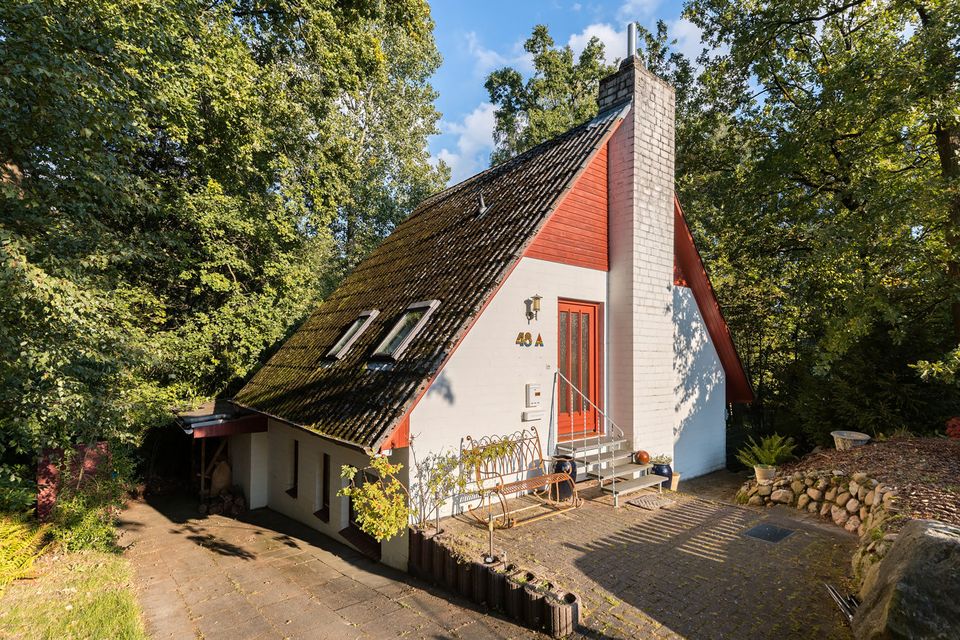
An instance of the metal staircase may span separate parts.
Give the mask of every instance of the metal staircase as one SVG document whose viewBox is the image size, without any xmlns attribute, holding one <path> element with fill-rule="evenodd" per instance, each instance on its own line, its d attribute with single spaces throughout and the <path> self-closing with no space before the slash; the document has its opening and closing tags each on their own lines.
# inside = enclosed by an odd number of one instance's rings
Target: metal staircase
<svg viewBox="0 0 960 640">
<path fill-rule="evenodd" d="M 576 462 L 579 476 L 581 469 L 587 477 L 597 478 L 601 489 L 613 495 L 615 506 L 619 506 L 619 497 L 656 485 L 662 493 L 662 484 L 669 479 L 652 473 L 652 464 L 634 464 L 632 452 L 622 430 L 598 407 L 560 372 L 556 372 L 554 389 L 559 389 L 558 381 L 563 380 L 570 391 L 571 397 L 575 393 L 596 410 L 598 424 L 589 432 L 584 424 L 582 430 L 571 434 L 575 439 L 557 443 L 555 447 L 557 456 L 569 456 Z M 601 428 L 600 417 L 608 428 Z"/>
</svg>

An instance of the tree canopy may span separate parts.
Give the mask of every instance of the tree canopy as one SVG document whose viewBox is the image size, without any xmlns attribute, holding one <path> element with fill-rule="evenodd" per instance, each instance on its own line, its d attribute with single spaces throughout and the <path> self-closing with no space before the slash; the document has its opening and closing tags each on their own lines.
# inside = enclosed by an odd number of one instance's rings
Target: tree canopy
<svg viewBox="0 0 960 640">
<path fill-rule="evenodd" d="M 170 408 L 211 396 L 244 377 L 271 346 L 422 196 L 446 183 L 447 169 L 427 163 L 426 142 L 438 120 L 428 79 L 439 63 L 429 10 L 424 0 L 360 0 L 348 3 L 306 2 L 92 0 L 85 2 L 11 0 L 0 7 L 0 208 L 0 456 L 6 474 L 16 475 L 11 464 L 46 447 L 101 438 L 135 439 L 145 426 L 168 420 Z"/>
</svg>

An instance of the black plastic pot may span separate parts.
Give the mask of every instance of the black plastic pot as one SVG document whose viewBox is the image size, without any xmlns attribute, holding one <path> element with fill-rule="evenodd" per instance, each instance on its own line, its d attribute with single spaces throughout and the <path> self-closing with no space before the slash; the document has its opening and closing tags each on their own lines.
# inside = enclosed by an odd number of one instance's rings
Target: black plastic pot
<svg viewBox="0 0 960 640">
<path fill-rule="evenodd" d="M 553 473 L 568 473 L 575 482 L 577 474 L 577 466 L 575 460 L 570 456 L 558 456 L 553 469 Z M 573 487 L 565 481 L 561 481 L 556 483 L 557 500 L 564 500 L 572 497 Z"/>
<path fill-rule="evenodd" d="M 545 627 L 548 634 L 555 638 L 565 637 L 573 632 L 579 623 L 580 602 L 578 596 L 570 592 L 561 594 L 549 594 L 544 601 L 544 607 Z"/>
</svg>

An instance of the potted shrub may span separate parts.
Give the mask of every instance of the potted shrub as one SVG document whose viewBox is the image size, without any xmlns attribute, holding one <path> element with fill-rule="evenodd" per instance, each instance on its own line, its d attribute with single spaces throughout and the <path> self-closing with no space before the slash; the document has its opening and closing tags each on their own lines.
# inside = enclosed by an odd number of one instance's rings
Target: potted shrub
<svg viewBox="0 0 960 640">
<path fill-rule="evenodd" d="M 746 466 L 754 468 L 757 481 L 772 481 L 776 475 L 776 466 L 796 458 L 793 454 L 795 444 L 792 438 L 785 438 L 777 434 L 762 437 L 759 444 L 752 437 L 748 438 L 746 445 L 738 451 L 736 456 L 739 461 Z"/>
<path fill-rule="evenodd" d="M 650 458 L 650 461 L 653 465 L 652 472 L 656 475 L 662 476 L 670 480 L 673 474 L 671 467 L 672 457 L 666 454 L 660 454 Z"/>
</svg>

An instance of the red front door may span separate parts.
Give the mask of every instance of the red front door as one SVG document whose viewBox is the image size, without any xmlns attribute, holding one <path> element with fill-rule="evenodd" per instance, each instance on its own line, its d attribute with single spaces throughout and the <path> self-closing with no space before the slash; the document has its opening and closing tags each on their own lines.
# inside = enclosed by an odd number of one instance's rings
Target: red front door
<svg viewBox="0 0 960 640">
<path fill-rule="evenodd" d="M 603 430 L 597 408 L 600 404 L 599 391 L 601 387 L 599 377 L 600 350 L 599 305 L 592 303 L 559 301 L 558 370 L 563 377 L 558 380 L 558 432 L 561 439 L 570 440 L 593 436 Z"/>
</svg>

